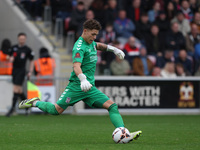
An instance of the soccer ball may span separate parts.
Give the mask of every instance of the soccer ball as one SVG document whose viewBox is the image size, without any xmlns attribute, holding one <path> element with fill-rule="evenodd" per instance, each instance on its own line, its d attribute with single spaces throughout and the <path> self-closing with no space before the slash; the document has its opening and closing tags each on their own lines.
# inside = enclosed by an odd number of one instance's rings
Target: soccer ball
<svg viewBox="0 0 200 150">
<path fill-rule="evenodd" d="M 115 143 L 128 143 L 130 140 L 130 133 L 128 129 L 123 127 L 119 127 L 115 129 L 112 134 L 112 137 Z"/>
</svg>

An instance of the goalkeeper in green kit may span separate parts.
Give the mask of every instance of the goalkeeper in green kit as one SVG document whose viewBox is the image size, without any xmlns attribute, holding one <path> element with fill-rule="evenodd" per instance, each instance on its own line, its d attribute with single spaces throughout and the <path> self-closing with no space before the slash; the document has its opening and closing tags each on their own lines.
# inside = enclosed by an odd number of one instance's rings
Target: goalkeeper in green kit
<svg viewBox="0 0 200 150">
<path fill-rule="evenodd" d="M 94 41 L 98 34 L 101 29 L 101 26 L 99 22 L 93 19 L 84 22 L 83 27 L 83 33 L 75 43 L 72 52 L 73 66 L 73 70 L 70 77 L 69 82 L 65 90 L 61 95 L 56 104 L 53 104 L 49 102 L 40 101 L 40 99 L 36 97 L 31 99 L 24 100 L 19 104 L 19 108 L 37 107 L 43 111 L 53 115 L 58 115 L 62 113 L 68 106 L 72 106 L 81 100 L 87 104 L 91 107 L 96 108 L 104 108 L 108 110 L 111 122 L 116 127 L 124 127 L 123 119 L 119 113 L 117 105 L 112 101 L 103 93 L 95 87 L 95 81 L 94 76 L 96 67 L 97 57 L 97 50 L 104 51 L 108 51 L 112 52 L 121 59 L 124 59 L 125 54 L 119 49 L 112 46 L 100 43 Z M 130 141 L 139 137 L 142 131 L 131 132 Z"/>
</svg>

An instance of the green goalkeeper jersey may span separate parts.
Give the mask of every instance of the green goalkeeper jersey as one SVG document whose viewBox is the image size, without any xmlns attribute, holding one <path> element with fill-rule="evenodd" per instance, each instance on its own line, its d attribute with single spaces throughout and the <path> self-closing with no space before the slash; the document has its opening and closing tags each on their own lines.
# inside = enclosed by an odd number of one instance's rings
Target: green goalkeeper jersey
<svg viewBox="0 0 200 150">
<path fill-rule="evenodd" d="M 81 64 L 81 68 L 83 73 L 87 78 L 87 79 L 92 85 L 96 84 L 94 83 L 95 81 L 94 76 L 96 68 L 97 57 L 96 42 L 93 41 L 91 44 L 88 44 L 82 37 L 78 37 L 80 38 L 75 42 L 72 52 L 72 57 L 73 63 L 76 62 L 80 62 Z M 72 71 L 69 81 L 79 82 L 80 84 L 80 81 L 78 77 L 76 75 L 74 71 Z"/>
</svg>

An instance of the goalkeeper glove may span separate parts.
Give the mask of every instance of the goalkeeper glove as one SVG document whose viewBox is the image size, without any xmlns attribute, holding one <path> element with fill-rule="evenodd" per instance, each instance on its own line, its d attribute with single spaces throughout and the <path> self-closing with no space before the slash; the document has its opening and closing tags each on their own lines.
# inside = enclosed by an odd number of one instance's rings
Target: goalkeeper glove
<svg viewBox="0 0 200 150">
<path fill-rule="evenodd" d="M 116 56 L 117 55 L 120 59 L 124 59 L 124 57 L 125 55 L 123 51 L 117 48 L 110 45 L 107 45 L 107 51 L 113 52 Z"/>
<path fill-rule="evenodd" d="M 82 91 L 86 92 L 90 90 L 92 86 L 88 80 L 87 80 L 85 75 L 82 73 L 78 75 L 79 80 L 81 81 L 81 85 L 80 86 Z"/>
</svg>

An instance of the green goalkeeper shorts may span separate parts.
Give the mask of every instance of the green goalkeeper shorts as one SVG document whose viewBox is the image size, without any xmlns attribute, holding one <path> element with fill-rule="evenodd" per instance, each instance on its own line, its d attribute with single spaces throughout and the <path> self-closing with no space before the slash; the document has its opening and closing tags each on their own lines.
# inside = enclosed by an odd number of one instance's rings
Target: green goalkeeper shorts
<svg viewBox="0 0 200 150">
<path fill-rule="evenodd" d="M 61 108 L 65 109 L 69 106 L 73 106 L 76 103 L 82 100 L 84 102 L 88 105 L 88 106 L 93 107 L 94 102 L 98 102 L 94 104 L 96 105 L 97 104 L 99 105 L 95 107 L 97 107 L 102 108 L 103 104 L 109 99 L 105 94 L 100 91 L 94 86 L 87 92 L 83 92 L 80 87 L 80 83 L 76 83 L 70 82 L 64 91 L 61 95 L 57 102 L 57 103 Z"/>
</svg>

